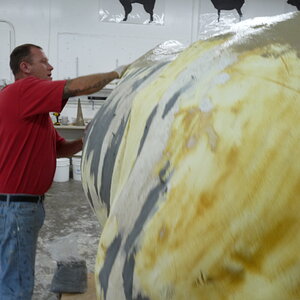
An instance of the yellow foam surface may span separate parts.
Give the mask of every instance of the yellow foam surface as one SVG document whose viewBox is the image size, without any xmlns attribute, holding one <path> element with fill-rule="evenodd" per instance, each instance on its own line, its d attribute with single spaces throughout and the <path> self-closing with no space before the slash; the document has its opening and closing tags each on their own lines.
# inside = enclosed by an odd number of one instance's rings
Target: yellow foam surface
<svg viewBox="0 0 300 300">
<path fill-rule="evenodd" d="M 149 222 L 144 232 L 142 246 L 136 257 L 136 270 L 145 294 L 154 299 L 300 299 L 300 218 L 300 166 L 299 161 L 300 139 L 300 129 L 298 125 L 300 113 L 300 101 L 299 94 L 300 64 L 299 59 L 293 51 L 281 57 L 263 57 L 264 49 L 260 51 L 245 53 L 244 57 L 224 71 L 230 75 L 230 84 L 219 85 L 212 89 L 208 96 L 214 108 L 209 112 L 203 112 L 196 106 L 182 107 L 175 116 L 171 134 L 158 170 L 169 161 L 174 172 L 170 182 L 170 189 L 159 210 Z M 258 76 L 257 67 L 260 71 Z"/>
<path fill-rule="evenodd" d="M 103 232 L 100 242 L 96 268 L 99 272 L 106 258 L 106 251 L 116 236 L 120 235 L 123 240 L 114 264 L 109 284 L 120 290 L 121 300 L 123 284 L 121 272 L 124 265 L 124 242 L 139 214 L 145 194 L 135 195 L 132 191 L 145 185 L 159 183 L 162 169 L 169 166 L 164 175 L 168 192 L 161 194 L 154 213 L 149 216 L 134 245 L 136 250 L 133 289 L 150 300 L 243 299 L 247 300 L 258 299 L 300 299 L 300 157 L 300 64 L 299 53 L 288 44 L 266 43 L 260 47 L 250 47 L 244 51 L 237 51 L 222 45 L 230 43 L 231 35 L 224 36 L 206 41 L 199 41 L 181 53 L 178 58 L 161 70 L 155 79 L 136 93 L 132 102 L 131 112 L 117 156 L 113 174 L 111 194 L 112 210 Z M 156 106 L 155 124 L 149 130 L 146 149 L 138 158 L 138 152 L 148 119 Z M 180 95 L 164 121 L 161 116 L 166 104 L 166 97 L 175 93 L 182 86 L 188 86 Z M 138 159 L 144 160 L 147 176 L 132 178 Z M 153 139 L 160 130 L 165 132 L 164 138 Z M 98 286 L 98 296 L 103 295 L 103 290 Z M 163 149 L 159 154 L 152 149 Z M 153 164 L 149 166 L 150 157 Z M 165 129 L 162 124 L 169 125 Z"/>
</svg>

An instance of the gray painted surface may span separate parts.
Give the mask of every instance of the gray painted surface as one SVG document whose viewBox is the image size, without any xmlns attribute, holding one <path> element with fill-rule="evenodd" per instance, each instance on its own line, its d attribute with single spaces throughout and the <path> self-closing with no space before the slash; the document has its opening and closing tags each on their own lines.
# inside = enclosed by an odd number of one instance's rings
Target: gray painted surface
<svg viewBox="0 0 300 300">
<path fill-rule="evenodd" d="M 107 292 L 108 288 L 110 274 L 117 255 L 119 251 L 122 239 L 120 235 L 118 235 L 113 241 L 107 250 L 106 255 L 106 259 L 102 268 L 99 275 L 99 280 L 103 289 L 104 295 L 104 299 L 106 299 Z"/>
</svg>

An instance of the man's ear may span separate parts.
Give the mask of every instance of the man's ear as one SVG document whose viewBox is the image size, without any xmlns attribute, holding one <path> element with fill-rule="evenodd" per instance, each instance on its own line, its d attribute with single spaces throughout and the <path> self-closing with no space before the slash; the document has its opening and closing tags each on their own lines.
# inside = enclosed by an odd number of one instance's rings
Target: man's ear
<svg viewBox="0 0 300 300">
<path fill-rule="evenodd" d="M 25 73 L 26 74 L 30 74 L 31 69 L 31 65 L 27 62 L 26 61 L 22 61 L 20 64 L 20 68 L 21 72 Z"/>
</svg>

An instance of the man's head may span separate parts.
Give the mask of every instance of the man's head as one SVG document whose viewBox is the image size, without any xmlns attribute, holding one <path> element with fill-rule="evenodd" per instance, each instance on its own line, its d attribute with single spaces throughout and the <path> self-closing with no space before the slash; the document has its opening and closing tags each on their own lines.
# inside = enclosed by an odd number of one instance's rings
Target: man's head
<svg viewBox="0 0 300 300">
<path fill-rule="evenodd" d="M 31 44 L 24 44 L 15 48 L 12 52 L 10 56 L 10 67 L 14 75 L 16 80 L 30 76 L 34 76 L 38 78 L 48 80 L 52 80 L 51 73 L 53 67 L 48 63 L 48 59 L 44 53 L 41 47 Z"/>
</svg>

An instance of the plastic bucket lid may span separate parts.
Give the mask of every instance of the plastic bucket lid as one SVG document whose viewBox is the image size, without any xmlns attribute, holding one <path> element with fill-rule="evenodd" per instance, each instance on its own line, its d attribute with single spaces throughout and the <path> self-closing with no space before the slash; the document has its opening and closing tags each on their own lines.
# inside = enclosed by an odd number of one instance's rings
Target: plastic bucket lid
<svg viewBox="0 0 300 300">
<path fill-rule="evenodd" d="M 75 165 L 81 164 L 81 158 L 79 157 L 72 157 L 72 164 L 77 164 Z"/>
<path fill-rule="evenodd" d="M 57 158 L 56 161 L 56 166 L 68 166 L 70 165 L 70 161 L 69 158 Z"/>
</svg>

